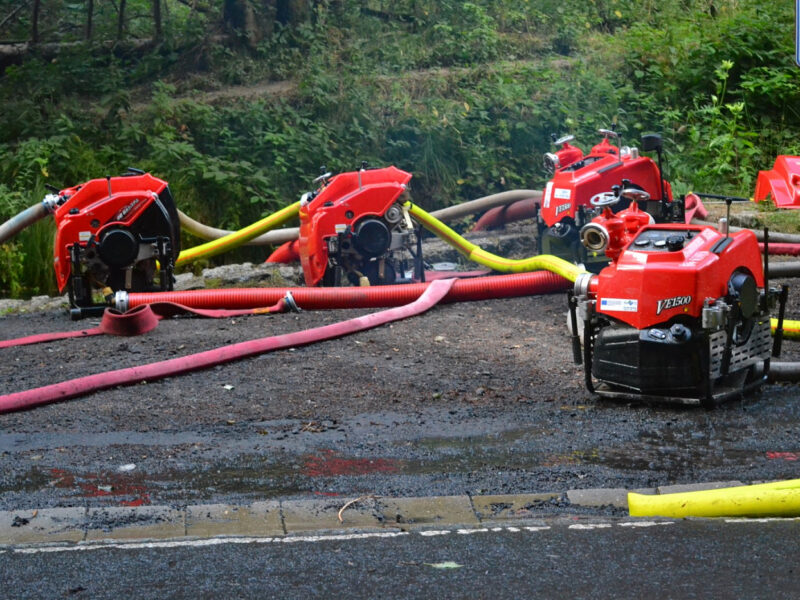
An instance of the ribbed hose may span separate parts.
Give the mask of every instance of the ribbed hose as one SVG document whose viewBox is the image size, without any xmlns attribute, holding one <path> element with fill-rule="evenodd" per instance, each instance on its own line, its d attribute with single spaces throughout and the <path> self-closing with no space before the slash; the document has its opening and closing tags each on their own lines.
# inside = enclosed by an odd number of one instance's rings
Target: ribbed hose
<svg viewBox="0 0 800 600">
<path fill-rule="evenodd" d="M 264 233 L 281 225 L 298 216 L 300 203 L 296 202 L 240 230 L 210 242 L 182 251 L 176 261 L 176 266 L 183 264 L 202 257 L 210 257 L 231 250 Z"/>
<path fill-rule="evenodd" d="M 26 228 L 45 217 L 50 213 L 44 203 L 38 203 L 21 212 L 4 223 L 0 227 L 0 244 L 4 243 L 21 231 Z"/>
<path fill-rule="evenodd" d="M 255 308 L 272 305 L 290 292 L 299 308 L 306 310 L 388 307 L 403 305 L 418 297 L 431 283 L 415 283 L 388 286 L 354 287 L 327 287 L 208 289 L 170 292 L 134 293 L 119 297 L 127 299 L 118 303 L 116 308 L 123 311 L 144 304 L 159 302 L 173 302 L 198 309 L 228 308 L 233 309 Z M 563 291 L 572 287 L 568 280 L 553 273 L 544 271 L 514 275 L 503 275 L 457 280 L 441 303 L 449 303 L 519 297 Z"/>
<path fill-rule="evenodd" d="M 431 214 L 444 221 L 452 220 L 507 204 L 514 201 L 527 198 L 537 201 L 542 197 L 541 191 L 523 189 L 506 191 L 469 201 L 432 212 Z M 199 238 L 211 241 L 237 233 L 233 231 L 220 229 L 208 226 L 193 219 L 181 211 L 178 211 L 181 225 L 185 230 Z M 286 228 L 276 231 L 269 231 L 247 241 L 245 245 L 278 245 L 297 239 L 299 234 L 299 228 Z"/>
<path fill-rule="evenodd" d="M 578 266 L 557 257 L 549 255 L 539 255 L 519 260 L 503 258 L 488 252 L 470 242 L 430 214 L 409 202 L 405 202 L 410 214 L 426 228 L 452 246 L 470 260 L 499 272 L 514 273 L 520 273 L 544 269 L 557 274 L 570 281 L 574 282 L 578 275 L 584 271 Z"/>
</svg>

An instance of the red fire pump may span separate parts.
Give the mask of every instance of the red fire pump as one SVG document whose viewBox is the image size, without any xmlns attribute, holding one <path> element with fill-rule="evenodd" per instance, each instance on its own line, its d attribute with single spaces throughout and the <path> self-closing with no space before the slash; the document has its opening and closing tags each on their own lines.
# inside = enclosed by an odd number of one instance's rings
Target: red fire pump
<svg viewBox="0 0 800 600">
<path fill-rule="evenodd" d="M 306 286 L 368 285 L 377 285 L 407 282 L 415 278 L 424 279 L 419 232 L 399 199 L 405 192 L 412 175 L 395 167 L 369 168 L 363 163 L 358 171 L 342 173 L 334 176 L 327 172 L 314 180 L 321 186 L 315 191 L 301 197 L 300 218 L 299 250 Z"/>
<path fill-rule="evenodd" d="M 787 292 L 769 288 L 755 234 L 747 230 L 726 234 L 708 226 L 652 223 L 651 217 L 639 209 L 638 204 L 648 199 L 646 191 L 630 188 L 594 195 L 590 204 L 604 211 L 581 230 L 582 241 L 592 251 L 604 250 L 611 263 L 597 274 L 585 273 L 577 278 L 570 306 L 576 362 L 584 362 L 586 387 L 601 396 L 712 406 L 725 399 L 757 387 L 766 379 L 772 346 L 769 311 L 780 298 L 782 316 Z M 583 319 L 583 354 L 577 337 L 578 313 Z M 626 199 L 630 206 L 614 215 L 613 207 Z"/>
<path fill-rule="evenodd" d="M 800 156 L 779 155 L 776 160 L 772 170 L 759 172 L 753 200 L 759 202 L 770 199 L 777 208 L 790 208 L 795 209 L 800 208 Z"/>
<path fill-rule="evenodd" d="M 93 291 L 109 288 L 113 291 L 144 291 L 171 290 L 173 286 L 173 264 L 180 251 L 180 227 L 177 211 L 167 183 L 141 171 L 130 169 L 126 175 L 93 180 L 77 186 L 61 190 L 46 199 L 54 214 L 57 229 L 54 250 L 54 264 L 59 291 L 68 290 L 71 306 L 88 307 L 94 304 Z"/>
<path fill-rule="evenodd" d="M 616 183 L 623 179 L 628 181 L 626 188 L 635 188 L 646 191 L 651 200 L 642 203 L 642 207 L 653 215 L 657 221 L 683 221 L 683 213 L 677 214 L 678 205 L 673 205 L 671 187 L 663 178 L 661 169 L 662 139 L 658 134 L 644 135 L 641 148 L 645 151 L 657 151 L 658 165 L 649 157 L 641 156 L 637 147 L 620 146 L 620 134 L 611 129 L 600 129 L 603 140 L 586 155 L 571 143 L 575 136 L 566 136 L 553 141 L 559 149 L 554 153 L 546 153 L 544 159 L 545 169 L 554 175 L 545 188 L 540 209 L 537 216 L 539 247 L 541 253 L 550 254 L 598 268 L 608 262 L 604 256 L 580 245 L 579 230 L 594 217 L 596 212 L 590 204 L 590 199 L 597 194 L 608 191 Z M 623 198 L 613 211 L 622 210 L 628 201 Z M 619 146 L 612 144 L 611 139 L 618 140 Z"/>
</svg>

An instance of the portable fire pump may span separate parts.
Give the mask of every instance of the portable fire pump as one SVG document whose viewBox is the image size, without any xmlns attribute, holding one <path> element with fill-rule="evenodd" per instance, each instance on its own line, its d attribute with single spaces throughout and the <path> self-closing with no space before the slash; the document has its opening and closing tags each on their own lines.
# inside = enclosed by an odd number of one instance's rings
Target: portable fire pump
<svg viewBox="0 0 800 600">
<path fill-rule="evenodd" d="M 314 181 L 321 185 L 317 190 L 302 196 L 300 211 L 299 250 L 305 281 L 308 286 L 371 285 L 402 283 L 416 278 L 421 280 L 424 276 L 419 232 L 400 199 L 406 191 L 411 174 L 394 167 L 370 168 L 364 163 L 359 170 L 335 175 L 326 172 Z"/>
<path fill-rule="evenodd" d="M 649 199 L 646 191 L 633 188 L 621 188 L 591 197 L 591 205 L 603 211 L 580 231 L 584 244 L 593 251 L 603 250 L 611 263 L 597 274 L 585 273 L 577 278 L 570 306 L 576 362 L 583 362 L 587 389 L 604 397 L 665 401 L 711 406 L 759 386 L 766 379 L 772 346 L 769 313 L 778 298 L 783 308 L 787 294 L 769 287 L 755 233 L 748 230 L 725 234 L 710 226 L 653 223 L 652 217 L 639 208 L 639 204 Z M 577 314 L 583 321 L 583 350 L 581 354 Z M 612 208 L 627 200 L 629 207 L 615 214 Z"/>
<path fill-rule="evenodd" d="M 544 167 L 553 178 L 547 183 L 537 217 L 539 253 L 556 255 L 568 260 L 585 264 L 590 270 L 602 267 L 607 261 L 605 256 L 581 246 L 579 236 L 580 229 L 596 215 L 590 203 L 590 198 L 607 191 L 622 179 L 629 180 L 628 188 L 636 188 L 647 192 L 649 199 L 640 206 L 654 216 L 657 221 L 682 220 L 684 216 L 675 214 L 670 184 L 663 179 L 661 165 L 663 140 L 656 134 L 649 134 L 642 137 L 642 150 L 657 151 L 658 165 L 649 157 L 641 156 L 638 147 L 621 146 L 621 135 L 612 129 L 600 129 L 599 134 L 603 136 L 602 141 L 594 146 L 588 155 L 584 155 L 581 149 L 571 144 L 575 136 L 565 136 L 557 139 L 553 133 L 554 144 L 559 148 L 555 153 L 545 153 Z M 624 209 L 628 201 L 624 198 L 613 208 L 614 212 Z M 611 143 L 612 138 L 618 145 Z"/>
<path fill-rule="evenodd" d="M 72 307 L 88 307 L 94 304 L 93 295 L 95 290 L 128 291 L 146 291 L 171 290 L 173 286 L 173 264 L 180 251 L 180 227 L 177 211 L 167 183 L 139 170 L 130 169 L 125 175 L 94 180 L 50 194 L 45 200 L 51 207 L 57 227 L 54 250 L 54 266 L 60 292 L 68 291 Z"/>
</svg>

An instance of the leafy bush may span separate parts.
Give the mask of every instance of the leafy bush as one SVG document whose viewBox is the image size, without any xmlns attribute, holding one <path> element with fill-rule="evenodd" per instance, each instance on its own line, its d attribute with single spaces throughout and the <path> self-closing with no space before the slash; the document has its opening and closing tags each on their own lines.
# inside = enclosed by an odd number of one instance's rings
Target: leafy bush
<svg viewBox="0 0 800 600">
<path fill-rule="evenodd" d="M 249 47 L 207 39 L 221 15 L 216 7 L 204 13 L 168 0 L 170 36 L 144 53 L 86 43 L 67 47 L 53 60 L 31 58 L 0 76 L 0 210 L 6 217 L 40 199 L 45 183 L 61 187 L 139 166 L 169 181 L 179 207 L 202 221 L 230 228 L 242 226 L 297 199 L 324 164 L 333 172 L 357 168 L 364 159 L 374 165 L 394 164 L 413 173 L 412 192 L 415 200 L 432 209 L 512 187 L 541 187 L 546 179 L 540 156 L 550 149 L 549 133 L 575 133 L 584 148 L 596 142 L 596 129 L 617 123 L 626 143 L 635 144 L 643 131 L 663 132 L 674 188 L 749 194 L 757 171 L 769 167 L 777 153 L 800 154 L 800 70 L 793 66 L 792 11 L 788 3 L 747 0 L 589 0 L 575 4 L 556 0 L 474 0 L 466 2 L 424 0 L 315 2 L 312 17 L 295 25 L 275 25 L 269 36 Z M 40 224 L 0 251 L 0 294 L 35 294 L 53 283 L 50 262 L 52 224 Z M 56 16 L 64 41 L 79 39 L 80 16 L 68 4 Z M 98 38 L 115 35 L 115 23 L 108 4 L 98 3 Z M 147 19 L 130 21 L 129 35 L 149 35 Z M 128 4 L 144 15 L 152 4 L 137 0 Z M 0 15 L 10 11 L 12 2 L 0 0 Z M 238 98 L 231 85 L 249 85 Z M 12 26 L 21 32 L 30 24 L 23 20 Z"/>
</svg>

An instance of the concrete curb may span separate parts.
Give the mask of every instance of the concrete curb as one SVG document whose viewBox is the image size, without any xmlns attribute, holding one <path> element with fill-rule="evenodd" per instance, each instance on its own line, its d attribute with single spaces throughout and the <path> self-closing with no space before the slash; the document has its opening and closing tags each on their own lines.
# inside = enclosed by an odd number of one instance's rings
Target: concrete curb
<svg viewBox="0 0 800 600">
<path fill-rule="evenodd" d="M 619 488 L 569 490 L 562 493 L 401 498 L 376 497 L 311 499 L 257 502 L 247 505 L 209 504 L 178 508 L 162 506 L 87 508 L 58 508 L 31 510 L 0 511 L 0 547 L 32 544 L 181 539 L 202 539 L 220 536 L 291 536 L 323 531 L 403 531 L 452 526 L 472 528 L 537 520 L 543 517 L 542 509 L 551 503 L 561 507 L 627 509 L 627 490 Z M 712 482 L 704 484 L 672 486 L 634 491 L 652 494 L 713 489 L 742 484 L 738 482 Z"/>
</svg>

